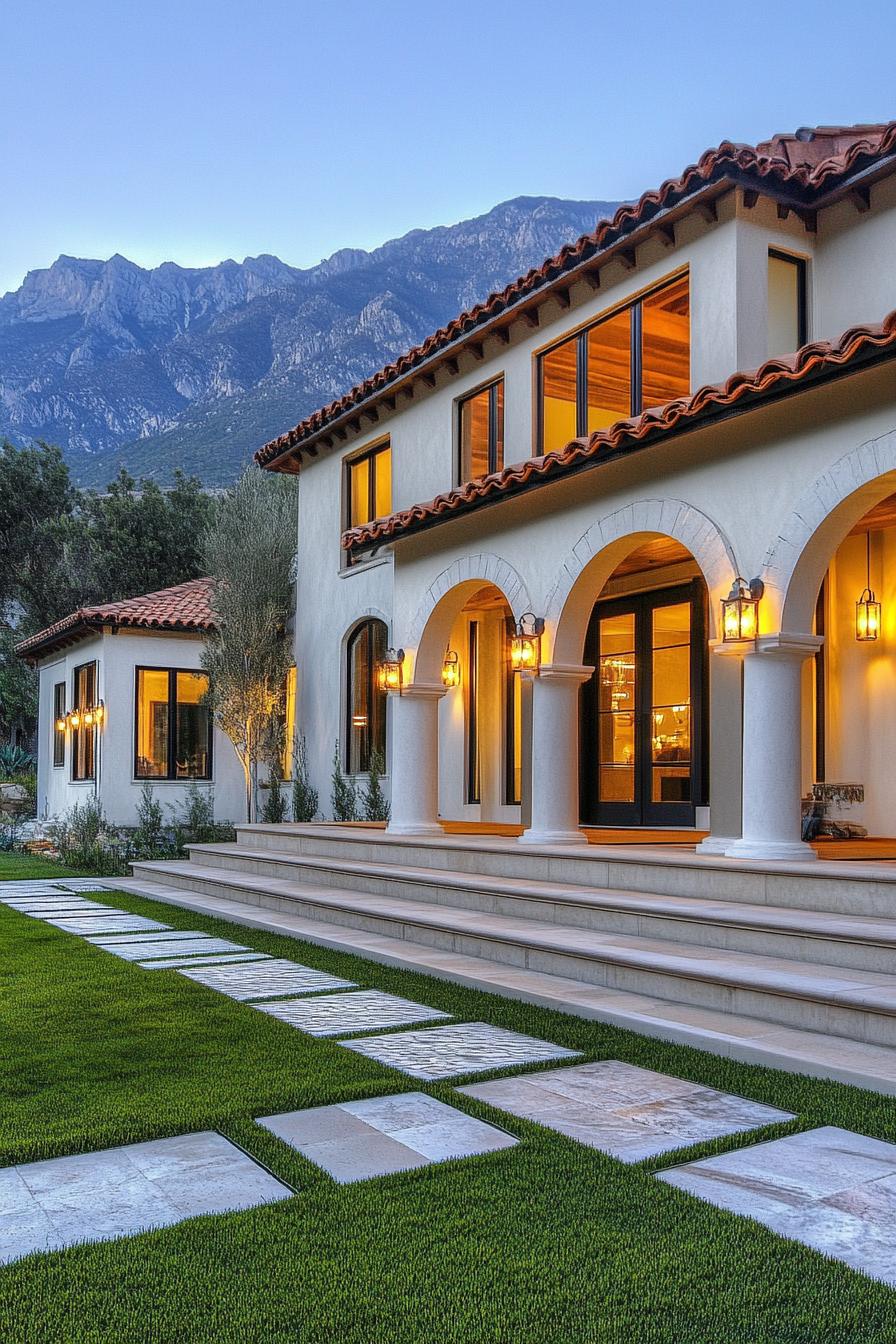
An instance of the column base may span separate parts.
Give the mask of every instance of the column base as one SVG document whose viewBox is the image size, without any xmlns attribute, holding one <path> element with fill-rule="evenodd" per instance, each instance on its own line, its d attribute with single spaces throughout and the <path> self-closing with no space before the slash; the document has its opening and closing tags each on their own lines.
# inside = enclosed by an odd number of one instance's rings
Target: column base
<svg viewBox="0 0 896 1344">
<path fill-rule="evenodd" d="M 418 824 L 394 824 L 389 823 L 386 828 L 384 834 L 388 836 L 405 837 L 425 837 L 444 838 L 445 833 L 442 827 L 437 824 L 422 823 Z"/>
<path fill-rule="evenodd" d="M 731 847 L 739 841 L 740 837 L 731 836 L 731 837 L 709 835 L 696 845 L 696 852 L 711 855 L 726 855 Z"/>
<path fill-rule="evenodd" d="M 769 841 L 767 842 L 742 838 L 737 840 L 725 851 L 725 856 L 733 858 L 778 861 L 818 862 L 818 855 L 810 845 L 804 842 Z"/>
<path fill-rule="evenodd" d="M 541 830 L 529 828 L 519 837 L 517 843 L 524 845 L 547 845 L 580 846 L 588 844 L 588 839 L 581 830 Z"/>
</svg>

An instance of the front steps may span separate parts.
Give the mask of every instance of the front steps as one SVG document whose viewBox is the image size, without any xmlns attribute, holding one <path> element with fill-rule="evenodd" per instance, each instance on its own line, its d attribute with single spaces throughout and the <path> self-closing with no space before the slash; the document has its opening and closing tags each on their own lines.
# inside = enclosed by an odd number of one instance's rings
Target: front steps
<svg viewBox="0 0 896 1344">
<path fill-rule="evenodd" d="M 314 941 L 608 1021 L 745 1059 L 848 1080 L 896 1093 L 896 871 L 864 865 L 737 865 L 684 851 L 621 847 L 572 852 L 549 848 L 523 852 L 507 840 L 464 837 L 402 841 L 362 828 L 258 826 L 239 828 L 237 845 L 193 846 L 190 862 L 137 864 L 125 888 Z"/>
</svg>

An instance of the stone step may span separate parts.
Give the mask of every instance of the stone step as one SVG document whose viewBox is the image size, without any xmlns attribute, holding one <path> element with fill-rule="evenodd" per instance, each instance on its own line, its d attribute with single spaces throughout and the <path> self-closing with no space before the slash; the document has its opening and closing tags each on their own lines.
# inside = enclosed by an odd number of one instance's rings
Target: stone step
<svg viewBox="0 0 896 1344">
<path fill-rule="evenodd" d="M 294 882 L 178 861 L 134 864 L 134 877 L 242 902 L 292 910 L 297 914 L 509 964 L 701 1007 L 744 1014 L 788 1026 L 820 1031 L 875 1045 L 896 1044 L 896 975 L 808 964 L 794 960 L 564 926 L 527 919 Z"/>
<path fill-rule="evenodd" d="M 390 837 L 386 831 L 364 827 L 290 823 L 277 825 L 237 826 L 237 846 L 255 850 L 270 850 L 286 855 L 393 864 L 526 881 L 550 881 L 578 887 L 601 888 L 795 908 L 836 913 L 887 917 L 896 912 L 896 864 L 819 861 L 813 863 L 738 861 L 702 854 L 683 846 L 638 845 L 635 831 L 632 845 L 564 847 L 520 846 L 515 840 L 497 836 Z"/>
<path fill-rule="evenodd" d="M 277 910 L 224 895 L 211 896 L 143 877 L 116 880 L 117 887 L 198 913 L 221 918 L 245 927 L 284 935 L 395 967 L 412 970 L 457 983 L 704 1050 L 744 1062 L 848 1083 L 887 1095 L 896 1095 L 896 1048 L 852 1042 L 821 1032 L 782 1027 L 747 1015 L 678 1004 L 646 994 L 637 994 L 456 952 L 447 952 L 388 936 L 301 916 L 292 910 Z"/>
<path fill-rule="evenodd" d="M 190 846 L 191 858 L 201 866 L 353 891 L 596 930 L 695 943 L 703 947 L 780 956 L 808 962 L 887 973 L 896 969 L 896 919 L 720 901 L 703 898 L 592 888 L 578 888 L 557 882 L 537 882 L 354 859 L 335 859 L 264 849 L 250 849 L 245 843 Z"/>
</svg>

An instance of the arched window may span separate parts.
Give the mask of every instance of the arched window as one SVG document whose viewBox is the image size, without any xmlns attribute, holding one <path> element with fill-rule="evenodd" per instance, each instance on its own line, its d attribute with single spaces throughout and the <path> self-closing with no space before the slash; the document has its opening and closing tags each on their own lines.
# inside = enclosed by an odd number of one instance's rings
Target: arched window
<svg viewBox="0 0 896 1344">
<path fill-rule="evenodd" d="M 347 648 L 347 679 L 346 770 L 351 774 L 368 772 L 372 755 L 377 752 L 384 767 L 386 746 L 386 694 L 376 686 L 376 666 L 384 657 L 387 646 L 387 628 L 381 620 L 370 619 L 357 626 L 349 637 Z"/>
</svg>

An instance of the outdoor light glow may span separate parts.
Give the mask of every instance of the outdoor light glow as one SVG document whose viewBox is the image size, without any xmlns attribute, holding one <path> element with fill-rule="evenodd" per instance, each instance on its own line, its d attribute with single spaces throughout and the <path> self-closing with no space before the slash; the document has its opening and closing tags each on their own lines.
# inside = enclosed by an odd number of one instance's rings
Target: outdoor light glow
<svg viewBox="0 0 896 1344">
<path fill-rule="evenodd" d="M 861 642 L 874 641 L 879 637 L 881 622 L 881 604 L 876 600 L 874 592 L 870 586 L 870 529 L 866 534 L 866 586 L 856 604 L 856 640 Z"/>
<path fill-rule="evenodd" d="M 77 711 L 72 711 L 70 717 L 70 721 L 72 729 L 76 730 L 80 728 L 81 724 L 81 714 Z"/>
<path fill-rule="evenodd" d="M 530 612 L 522 615 L 511 638 L 510 649 L 511 667 L 514 672 L 528 671 L 536 674 L 540 665 L 541 637 L 544 627 L 543 619 L 537 618 Z"/>
<path fill-rule="evenodd" d="M 396 691 L 400 693 L 403 682 L 403 664 L 405 656 L 403 648 L 396 650 L 391 648 L 386 651 L 385 659 L 377 665 L 377 685 L 381 691 Z"/>
<path fill-rule="evenodd" d="M 759 601 L 763 592 L 763 583 L 759 580 L 754 580 L 749 584 L 739 576 L 734 581 L 728 598 L 722 600 L 722 634 L 723 642 L 742 642 L 755 640 L 758 633 L 758 615 Z"/>
<path fill-rule="evenodd" d="M 449 689 L 458 686 L 460 682 L 460 666 L 458 654 L 455 651 L 448 649 L 443 660 L 442 671 L 442 680 L 444 685 Z"/>
<path fill-rule="evenodd" d="M 66 727 L 66 718 L 56 718 L 55 725 L 56 731 L 61 733 L 65 731 Z"/>
</svg>

